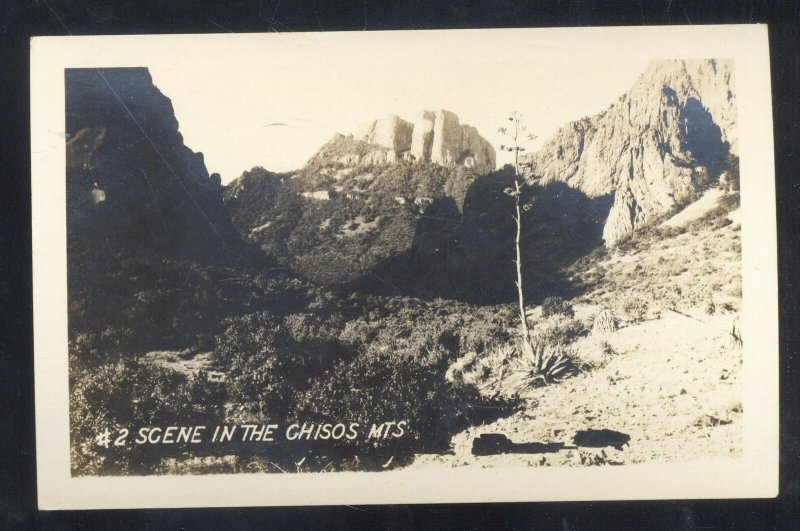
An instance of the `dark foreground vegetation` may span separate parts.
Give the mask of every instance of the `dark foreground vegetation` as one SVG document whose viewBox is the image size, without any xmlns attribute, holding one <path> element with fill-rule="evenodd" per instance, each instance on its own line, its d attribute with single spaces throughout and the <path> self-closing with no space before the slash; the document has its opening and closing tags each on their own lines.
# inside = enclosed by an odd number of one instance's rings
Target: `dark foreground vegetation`
<svg viewBox="0 0 800 531">
<path fill-rule="evenodd" d="M 95 276 L 99 283 L 86 282 L 85 269 L 75 263 L 73 283 L 88 287 L 89 292 L 73 291 L 70 351 L 71 413 L 74 474 L 133 474 L 229 471 L 252 464 L 248 470 L 293 470 L 299 461 L 306 470 L 371 469 L 389 461 L 399 466 L 417 451 L 446 451 L 451 435 L 469 424 L 511 412 L 512 402 L 483 398 L 472 385 L 445 381 L 445 374 L 451 362 L 469 353 L 481 354 L 508 340 L 514 322 L 511 307 L 477 307 L 445 300 L 425 301 L 408 297 L 385 297 L 328 293 L 296 279 L 167 260 L 155 264 L 122 259 L 118 270 Z M 358 440 L 281 441 L 282 433 L 275 444 L 255 443 L 131 445 L 136 430 L 144 427 L 241 425 L 275 423 L 282 428 L 302 422 L 318 424 L 360 424 Z M 173 349 L 178 360 L 190 361 L 204 351 L 211 351 L 210 363 L 198 371 L 179 371 L 150 362 L 145 354 L 154 349 Z M 405 421 L 402 437 L 366 438 L 372 424 Z M 123 428 L 132 432 L 125 446 L 102 447 L 96 438 L 107 429 L 116 434 Z M 208 373 L 221 373 L 225 377 L 213 381 Z"/>
</svg>

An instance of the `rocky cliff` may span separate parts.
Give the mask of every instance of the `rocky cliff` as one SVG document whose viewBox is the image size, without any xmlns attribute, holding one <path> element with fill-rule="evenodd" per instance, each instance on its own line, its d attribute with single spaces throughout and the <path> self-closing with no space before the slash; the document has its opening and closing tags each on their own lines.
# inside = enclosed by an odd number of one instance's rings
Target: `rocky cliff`
<svg viewBox="0 0 800 531">
<path fill-rule="evenodd" d="M 358 139 L 371 144 L 376 144 L 388 148 L 397 153 L 403 153 L 408 151 L 411 147 L 414 125 L 395 115 L 390 115 L 381 119 L 373 120 L 361 126 L 354 136 Z"/>
<path fill-rule="evenodd" d="M 222 189 L 218 175 L 209 175 L 201 153 L 195 153 L 184 145 L 170 100 L 155 87 L 147 68 L 110 68 L 106 69 L 67 69 L 65 73 L 66 113 L 67 205 L 70 242 L 84 248 L 105 248 L 114 252 L 119 249 L 203 260 L 221 259 L 240 242 L 222 201 Z"/>
<path fill-rule="evenodd" d="M 491 144 L 482 137 L 475 128 L 460 123 L 458 116 L 451 112 L 443 110 L 436 111 L 420 111 L 413 123 L 392 115 L 366 123 L 355 132 L 353 139 L 377 147 L 359 155 L 349 153 L 341 155 L 340 162 L 352 164 L 389 164 L 401 159 L 433 162 L 445 167 L 455 167 L 462 166 L 473 169 L 477 174 L 486 174 L 495 168 L 495 152 Z"/>
<path fill-rule="evenodd" d="M 713 184 L 726 167 L 729 155 L 737 152 L 735 89 L 732 62 L 719 60 L 687 61 L 653 61 L 630 90 L 604 112 L 565 125 L 538 151 L 527 158 L 529 174 L 543 184 L 560 181 L 592 198 L 606 196 L 613 197 L 613 204 L 604 225 L 603 238 L 608 244 L 613 244 L 660 215 L 690 202 L 706 187 Z"/>
</svg>

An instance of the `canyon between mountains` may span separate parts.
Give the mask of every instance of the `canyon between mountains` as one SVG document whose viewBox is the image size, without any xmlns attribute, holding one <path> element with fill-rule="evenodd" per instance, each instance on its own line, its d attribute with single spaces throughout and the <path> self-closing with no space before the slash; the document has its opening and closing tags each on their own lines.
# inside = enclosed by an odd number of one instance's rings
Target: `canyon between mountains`
<svg viewBox="0 0 800 531">
<path fill-rule="evenodd" d="M 352 133 L 334 135 L 297 171 L 272 172 L 267 160 L 225 185 L 184 142 L 169 97 L 159 91 L 146 68 L 66 69 L 66 161 L 72 471 L 76 475 L 119 475 L 302 471 L 385 470 L 407 466 L 584 466 L 741 456 L 741 256 L 735 75 L 731 61 L 711 60 L 654 60 L 629 90 L 600 113 L 565 124 L 537 150 L 522 153 L 519 166 L 497 166 L 497 147 L 448 109 L 423 109 L 412 117 L 376 116 Z M 96 436 L 105 427 L 266 424 L 405 423 L 402 437 L 303 441 L 290 445 L 253 444 L 98 447 Z M 517 229 L 529 338 L 520 338 L 515 242 Z M 521 182 L 518 199 L 507 192 Z"/>
</svg>

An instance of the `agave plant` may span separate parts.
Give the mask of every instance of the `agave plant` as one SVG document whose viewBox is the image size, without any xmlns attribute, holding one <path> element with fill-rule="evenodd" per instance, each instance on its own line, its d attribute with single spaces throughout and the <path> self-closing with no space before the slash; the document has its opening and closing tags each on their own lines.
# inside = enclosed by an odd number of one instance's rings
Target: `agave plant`
<svg viewBox="0 0 800 531">
<path fill-rule="evenodd" d="M 520 381 L 518 387 L 533 387 L 550 384 L 568 376 L 577 374 L 579 369 L 575 362 L 572 351 L 563 345 L 559 344 L 553 345 L 548 345 L 543 342 L 535 341 L 523 341 L 520 354 L 515 363 L 514 371 L 518 374 Z"/>
</svg>

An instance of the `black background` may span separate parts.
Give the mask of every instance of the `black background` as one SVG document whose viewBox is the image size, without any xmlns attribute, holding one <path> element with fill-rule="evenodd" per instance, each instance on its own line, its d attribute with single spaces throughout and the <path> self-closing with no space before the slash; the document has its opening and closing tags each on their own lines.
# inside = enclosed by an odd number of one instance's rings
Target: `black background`
<svg viewBox="0 0 800 531">
<path fill-rule="evenodd" d="M 689 2 L 674 0 L 612 2 L 597 0 L 552 1 L 508 0 L 465 2 L 424 0 L 339 2 L 312 0 L 296 4 L 286 0 L 195 1 L 135 0 L 46 0 L 12 2 L 0 0 L 0 227 L 0 453 L 0 528 L 89 529 L 238 529 L 337 528 L 404 529 L 632 529 L 796 529 L 800 524 L 798 465 L 800 438 L 798 430 L 798 350 L 800 346 L 798 264 L 800 257 L 800 179 L 797 175 L 800 119 L 799 4 L 794 1 Z M 772 500 L 742 500 L 501 504 L 220 509 L 62 512 L 41 513 L 36 510 L 30 220 L 29 38 L 33 35 L 258 32 L 470 28 L 747 23 L 768 23 L 770 36 L 778 213 L 781 322 L 781 460 L 780 497 Z M 608 494 L 613 497 L 614 485 L 608 484 Z"/>
</svg>

